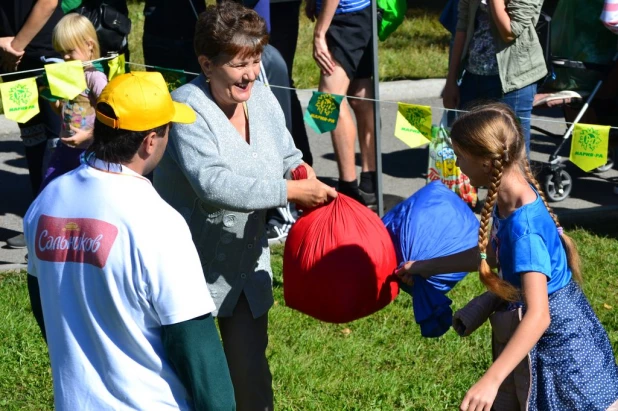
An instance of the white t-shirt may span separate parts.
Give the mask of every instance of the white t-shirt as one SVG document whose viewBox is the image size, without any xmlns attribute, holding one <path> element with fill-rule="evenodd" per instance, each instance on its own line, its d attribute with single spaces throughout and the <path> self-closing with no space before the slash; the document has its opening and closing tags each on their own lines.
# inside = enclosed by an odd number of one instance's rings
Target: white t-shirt
<svg viewBox="0 0 618 411">
<path fill-rule="evenodd" d="M 215 307 L 208 291 L 198 255 L 185 220 L 158 195 L 148 180 L 126 168 L 97 161 L 91 166 L 85 164 L 51 182 L 35 200 L 24 217 L 24 228 L 29 254 L 28 273 L 38 278 L 53 377 L 55 404 L 57 410 L 148 410 L 189 409 L 186 390 L 166 359 L 161 338 L 161 326 L 182 322 L 214 311 Z"/>
</svg>

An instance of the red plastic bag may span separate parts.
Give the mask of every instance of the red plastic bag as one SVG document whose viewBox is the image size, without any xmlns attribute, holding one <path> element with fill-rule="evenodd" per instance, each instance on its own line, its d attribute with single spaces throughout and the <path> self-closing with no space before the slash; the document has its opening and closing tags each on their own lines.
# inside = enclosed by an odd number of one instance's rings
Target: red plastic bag
<svg viewBox="0 0 618 411">
<path fill-rule="evenodd" d="M 303 313 L 326 322 L 339 323 L 349 322 L 369 315 L 385 307 L 398 296 L 399 286 L 393 273 L 397 265 L 396 254 L 392 241 L 384 225 L 378 216 L 366 207 L 344 195 L 340 194 L 335 200 L 325 206 L 308 211 L 294 224 L 286 240 L 283 269 L 284 297 L 286 305 Z"/>
</svg>

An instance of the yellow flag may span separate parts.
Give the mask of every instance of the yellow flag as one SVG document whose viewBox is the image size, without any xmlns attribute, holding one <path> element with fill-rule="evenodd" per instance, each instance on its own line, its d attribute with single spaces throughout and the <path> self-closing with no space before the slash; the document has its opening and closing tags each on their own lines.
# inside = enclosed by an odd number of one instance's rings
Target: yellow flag
<svg viewBox="0 0 618 411">
<path fill-rule="evenodd" d="M 39 113 L 38 95 L 38 91 L 35 78 L 29 78 L 27 79 L 19 80 L 0 84 L 0 92 L 2 99 L 2 103 L 6 118 L 23 124 Z"/>
<path fill-rule="evenodd" d="M 50 88 L 51 94 L 59 98 L 70 100 L 73 99 L 87 88 L 82 62 L 78 60 L 68 61 L 68 62 L 45 65 L 45 69 Z"/>
<path fill-rule="evenodd" d="M 108 61 L 108 67 L 109 69 L 108 78 L 110 81 L 117 76 L 125 73 L 125 54 L 121 54 L 116 57 Z"/>
<path fill-rule="evenodd" d="M 607 160 L 608 147 L 610 126 L 601 126 L 577 123 L 574 128 L 572 139 L 570 157 L 571 162 L 572 162 L 583 170 L 587 172 L 606 164 Z"/>
<path fill-rule="evenodd" d="M 413 148 L 427 144 L 431 138 L 432 117 L 431 108 L 428 106 L 413 105 L 413 104 L 398 103 L 398 107 L 397 118 L 395 128 L 395 136 L 409 146 Z"/>
</svg>

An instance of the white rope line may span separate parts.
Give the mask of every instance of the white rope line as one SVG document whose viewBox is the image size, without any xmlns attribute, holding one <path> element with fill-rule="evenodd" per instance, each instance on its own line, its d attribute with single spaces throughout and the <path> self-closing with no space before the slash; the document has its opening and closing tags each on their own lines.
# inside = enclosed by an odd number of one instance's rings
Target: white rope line
<svg viewBox="0 0 618 411">
<path fill-rule="evenodd" d="M 199 76 L 201 73 L 190 72 L 176 69 L 167 69 L 162 67 L 131 62 L 126 62 L 124 63 L 145 68 L 174 71 L 190 75 Z M 577 122 L 568 122 L 561 120 L 554 120 L 531 117 L 532 118 L 522 118 L 522 120 L 531 120 L 529 121 L 559 124 L 569 126 Z M 398 104 L 401 102 L 390 100 L 380 100 L 369 98 L 358 97 L 354 96 L 343 95 L 341 96 L 350 99 L 354 99 L 375 102 L 390 104 Z M 318 90 L 316 89 L 301 89 L 277 85 L 271 84 L 267 84 L 269 87 L 289 90 L 293 90 L 299 92 L 313 92 Z M 449 112 L 466 113 L 466 110 L 454 109 L 448 109 L 443 107 L 427 106 L 432 109 L 445 111 Z M 40 69 L 36 69 L 24 71 L 0 74 L 0 77 L 5 76 L 45 70 L 42 68 Z M 108 60 L 118 57 L 116 56 L 109 57 L 105 57 L 82 63 L 85 65 L 99 61 Z M 618 129 L 616 126 L 608 126 L 612 129 Z M 406 105 L 411 103 L 402 103 Z"/>
<path fill-rule="evenodd" d="M 568 122 L 561 120 L 554 120 L 531 117 L 532 118 L 526 118 L 522 117 L 521 120 L 528 120 L 538 122 L 553 123 L 568 126 L 575 123 Z M 354 99 L 376 102 L 391 104 L 398 104 L 401 102 L 389 100 L 378 100 L 370 98 L 366 98 L 360 97 L 343 95 L 343 97 Z M 290 90 L 294 90 L 298 92 L 310 92 L 317 91 L 317 89 L 301 89 L 277 85 L 271 84 L 267 84 L 269 87 Z M 462 113 L 466 113 L 466 110 L 454 109 L 448 109 L 443 107 L 429 106 L 432 109 Z M 129 64 L 146 68 L 161 69 L 161 67 L 131 62 L 126 63 Z M 202 73 L 187 72 L 187 71 L 171 69 L 173 71 L 183 72 L 185 74 L 197 76 Z M 618 129 L 618 127 L 610 126 L 610 129 Z M 409 104 L 408 102 L 403 104 Z"/>
<path fill-rule="evenodd" d="M 36 69 L 26 70 L 7 73 L 0 74 L 0 78 L 1 77 L 16 75 L 26 73 L 36 72 L 43 71 L 46 69 L 44 68 L 38 68 Z M 87 61 L 83 61 L 81 65 L 86 66 L 92 64 L 92 63 L 101 61 L 110 60 L 115 58 L 119 56 L 115 55 L 113 56 L 103 57 L 93 60 Z M 51 64 L 55 64 L 53 63 L 48 63 Z"/>
</svg>

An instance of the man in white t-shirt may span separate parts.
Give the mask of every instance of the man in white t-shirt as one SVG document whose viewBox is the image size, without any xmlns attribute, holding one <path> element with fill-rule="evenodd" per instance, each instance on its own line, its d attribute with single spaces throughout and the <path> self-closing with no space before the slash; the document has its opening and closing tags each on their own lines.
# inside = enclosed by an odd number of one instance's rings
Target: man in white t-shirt
<svg viewBox="0 0 618 411">
<path fill-rule="evenodd" d="M 159 196 L 144 175 L 152 171 L 161 159 L 167 143 L 170 122 L 191 123 L 196 114 L 187 106 L 172 101 L 161 73 L 142 73 L 124 74 L 112 80 L 103 91 L 97 103 L 93 143 L 84 156 L 80 167 L 52 181 L 32 204 L 23 222 L 29 254 L 28 285 L 34 314 L 48 343 L 53 378 L 55 404 L 57 410 L 157 410 L 196 409 L 235 410 L 233 390 L 225 357 L 211 313 L 216 308 L 208 291 L 198 255 L 185 220 Z"/>
</svg>

